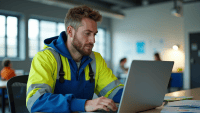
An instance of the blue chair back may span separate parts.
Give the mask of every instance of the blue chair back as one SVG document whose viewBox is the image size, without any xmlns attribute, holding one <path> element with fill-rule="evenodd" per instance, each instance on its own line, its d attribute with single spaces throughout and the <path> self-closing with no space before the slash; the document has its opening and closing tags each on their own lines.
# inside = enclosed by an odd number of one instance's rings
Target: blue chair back
<svg viewBox="0 0 200 113">
<path fill-rule="evenodd" d="M 183 73 L 171 73 L 171 87 L 175 87 L 182 88 L 183 86 Z"/>
</svg>

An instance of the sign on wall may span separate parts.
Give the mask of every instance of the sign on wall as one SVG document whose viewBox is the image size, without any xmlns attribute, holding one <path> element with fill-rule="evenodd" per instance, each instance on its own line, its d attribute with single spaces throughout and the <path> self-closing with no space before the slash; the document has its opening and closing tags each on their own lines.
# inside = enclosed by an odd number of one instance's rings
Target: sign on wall
<svg viewBox="0 0 200 113">
<path fill-rule="evenodd" d="M 140 54 L 144 54 L 145 52 L 145 42 L 137 42 L 136 45 L 137 46 L 136 49 L 137 53 Z"/>
</svg>

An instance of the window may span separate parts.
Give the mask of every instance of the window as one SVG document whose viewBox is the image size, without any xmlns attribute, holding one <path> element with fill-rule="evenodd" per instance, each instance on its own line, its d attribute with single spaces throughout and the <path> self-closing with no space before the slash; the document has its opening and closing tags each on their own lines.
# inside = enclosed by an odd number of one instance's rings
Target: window
<svg viewBox="0 0 200 113">
<path fill-rule="evenodd" d="M 65 31 L 65 28 L 64 23 L 57 22 L 51 21 L 42 20 L 36 19 L 29 19 L 28 25 L 29 35 L 28 33 L 29 41 L 29 57 L 31 58 L 35 57 L 34 56 L 38 51 L 43 49 L 44 45 L 44 41 L 47 37 L 48 38 L 59 35 L 61 33 L 59 32 Z"/>
<path fill-rule="evenodd" d="M 102 56 L 104 59 L 106 57 L 105 53 L 106 55 L 106 40 L 105 42 L 106 35 L 106 31 L 104 29 L 100 28 L 98 28 L 98 32 L 95 38 L 95 43 L 93 49 L 93 51 L 99 52 Z"/>
<path fill-rule="evenodd" d="M 65 27 L 64 23 L 56 22 L 52 21 L 48 21 L 36 19 L 29 19 L 28 25 L 29 29 L 28 27 L 29 47 L 29 57 L 32 58 L 33 58 L 35 54 L 39 51 L 43 49 L 44 45 L 44 41 L 47 37 L 48 38 L 59 35 L 61 33 L 59 32 L 65 31 Z M 106 33 L 105 29 L 99 28 L 98 27 L 98 32 L 95 39 L 95 43 L 94 46 L 93 51 L 99 52 L 102 56 L 104 59 L 106 56 L 106 40 L 105 42 L 106 37 Z"/>
<path fill-rule="evenodd" d="M 18 18 L 17 16 L 3 15 L 0 14 L 0 41 L 1 39 L 0 44 L 0 57 L 4 57 L 13 58 L 19 57 L 18 50 L 19 52 L 18 45 L 18 39 L 19 41 L 18 32 Z"/>
</svg>

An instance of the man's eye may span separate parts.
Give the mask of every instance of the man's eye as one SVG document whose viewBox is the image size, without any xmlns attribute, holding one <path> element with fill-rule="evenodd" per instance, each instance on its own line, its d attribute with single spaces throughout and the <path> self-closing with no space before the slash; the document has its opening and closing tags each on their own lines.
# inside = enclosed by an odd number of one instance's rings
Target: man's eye
<svg viewBox="0 0 200 113">
<path fill-rule="evenodd" d="M 88 36 L 91 34 L 89 33 L 84 33 Z"/>
</svg>

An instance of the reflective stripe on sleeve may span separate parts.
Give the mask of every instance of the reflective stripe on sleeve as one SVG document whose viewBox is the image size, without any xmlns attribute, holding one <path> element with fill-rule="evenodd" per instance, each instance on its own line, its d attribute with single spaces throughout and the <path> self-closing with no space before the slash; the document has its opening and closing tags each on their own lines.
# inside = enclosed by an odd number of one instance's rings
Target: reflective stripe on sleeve
<svg viewBox="0 0 200 113">
<path fill-rule="evenodd" d="M 31 109 L 35 101 L 41 96 L 45 93 L 52 93 L 52 88 L 47 84 L 32 84 L 29 88 L 27 93 L 27 97 L 29 93 L 35 89 L 38 89 L 35 94 L 32 95 L 34 96 L 32 96 L 28 99 L 27 106 L 28 109 L 30 113 L 31 111 Z"/>
<path fill-rule="evenodd" d="M 122 86 L 118 86 L 120 87 L 115 88 L 112 92 L 108 97 L 109 99 L 113 99 L 113 98 L 120 89 L 125 88 Z"/>
<path fill-rule="evenodd" d="M 121 84 L 118 80 L 116 80 L 112 82 L 105 87 L 100 91 L 98 95 L 99 97 L 104 96 L 112 89 L 116 87 Z"/>
<path fill-rule="evenodd" d="M 27 96 L 33 89 L 40 88 L 46 89 L 47 92 L 52 93 L 52 88 L 47 84 L 31 84 L 29 88 L 28 89 Z"/>
</svg>

